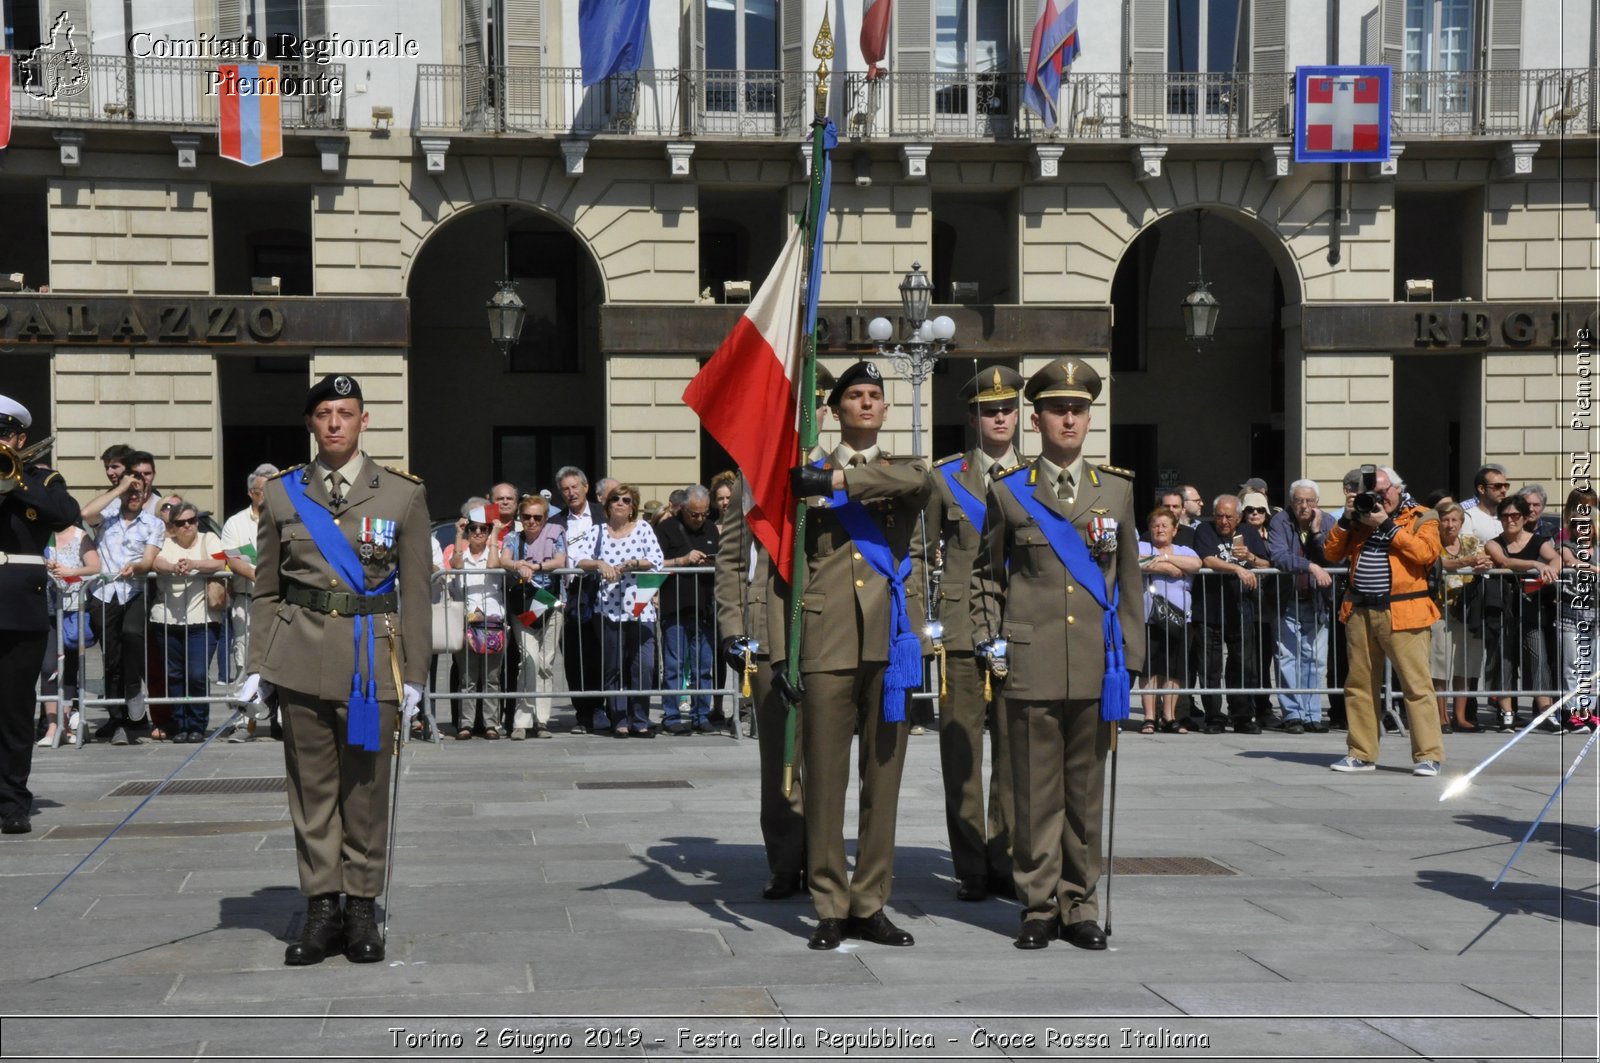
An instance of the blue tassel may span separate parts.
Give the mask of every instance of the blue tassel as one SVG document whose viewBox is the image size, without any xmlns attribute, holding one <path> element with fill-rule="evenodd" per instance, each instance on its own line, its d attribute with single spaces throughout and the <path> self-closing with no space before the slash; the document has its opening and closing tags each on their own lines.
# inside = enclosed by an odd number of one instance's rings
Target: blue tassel
<svg viewBox="0 0 1600 1063">
<path fill-rule="evenodd" d="M 1113 722 L 1129 719 L 1130 714 L 1131 680 L 1125 665 L 1123 637 L 1119 618 L 1116 610 L 1117 600 L 1114 596 L 1111 608 L 1105 612 L 1104 633 L 1106 652 L 1105 670 L 1102 683 L 1101 708 L 1102 721 Z"/>
<path fill-rule="evenodd" d="M 922 678 L 920 641 L 915 634 L 907 633 L 895 638 L 892 642 L 884 682 L 883 710 L 885 722 L 902 722 L 905 717 L 905 693 L 918 687 Z"/>
</svg>

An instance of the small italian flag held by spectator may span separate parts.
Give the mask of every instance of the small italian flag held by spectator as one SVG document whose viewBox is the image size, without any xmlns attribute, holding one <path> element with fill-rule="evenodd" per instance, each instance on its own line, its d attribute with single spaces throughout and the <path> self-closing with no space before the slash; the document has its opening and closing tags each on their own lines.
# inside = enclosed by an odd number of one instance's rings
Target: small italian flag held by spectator
<svg viewBox="0 0 1600 1063">
<path fill-rule="evenodd" d="M 654 601 L 661 587 L 667 579 L 667 574 L 660 572 L 644 572 L 636 575 L 635 579 L 636 589 L 631 614 L 636 618 L 641 617 L 650 604 Z"/>
<path fill-rule="evenodd" d="M 531 607 L 527 612 L 520 614 L 519 619 L 525 627 L 532 627 L 545 617 L 548 612 L 557 606 L 559 600 L 546 589 L 542 588 L 534 588 L 531 600 Z"/>
<path fill-rule="evenodd" d="M 257 560 L 257 554 L 255 544 L 244 544 L 236 548 L 228 548 L 223 552 L 226 559 L 242 557 L 253 566 Z"/>
</svg>

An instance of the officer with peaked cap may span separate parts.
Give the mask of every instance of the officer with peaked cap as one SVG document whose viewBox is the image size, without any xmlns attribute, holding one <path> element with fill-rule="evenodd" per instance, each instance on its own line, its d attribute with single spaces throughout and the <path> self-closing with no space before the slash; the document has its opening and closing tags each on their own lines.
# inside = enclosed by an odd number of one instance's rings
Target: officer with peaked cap
<svg viewBox="0 0 1600 1063">
<path fill-rule="evenodd" d="M 1102 865 L 1104 766 L 1116 722 L 1128 714 L 1130 674 L 1143 671 L 1146 650 L 1131 472 L 1086 461 L 1083 453 L 1094 401 L 1102 391 L 1099 375 L 1081 359 L 1063 356 L 1030 377 L 1023 395 L 1033 405 L 1032 422 L 1040 434 L 1040 456 L 995 478 L 988 491 L 984 530 L 972 582 L 972 616 L 981 660 L 1005 664 L 1005 706 L 1015 794 L 1014 879 L 1024 919 L 1014 944 L 1021 949 L 1041 949 L 1056 935 L 1085 950 L 1107 947 L 1099 919 L 1097 887 Z"/>
<path fill-rule="evenodd" d="M 943 546 L 938 617 L 945 652 L 947 696 L 941 701 L 939 739 L 947 828 L 960 901 L 982 901 L 992 892 L 1009 897 L 1013 892 L 1010 849 L 1012 809 L 1011 773 L 1000 688 L 988 683 L 976 660 L 969 600 L 972 571 L 978 554 L 989 485 L 996 474 L 1021 464 L 1015 445 L 1023 377 L 1010 367 L 992 366 L 979 371 L 961 391 L 969 406 L 968 422 L 977 443 L 971 450 L 936 461 L 934 471 Z M 984 731 L 990 731 L 991 758 L 990 789 L 986 810 L 983 791 Z"/>
<path fill-rule="evenodd" d="M 305 425 L 315 438 L 318 453 L 313 463 L 289 468 L 267 482 L 258 532 L 257 578 L 252 603 L 248 676 L 239 696 L 247 701 L 276 686 L 282 716 L 291 818 L 295 829 L 301 891 L 309 900 L 300 938 L 285 951 L 287 965 L 310 965 L 341 949 L 352 963 L 377 962 L 385 955 L 374 902 L 385 884 L 389 789 L 398 711 L 414 712 L 421 700 L 431 652 L 429 519 L 424 488 L 415 476 L 377 464 L 361 451 L 361 436 L 369 421 L 357 379 L 335 373 L 314 384 L 305 400 Z"/>
<path fill-rule="evenodd" d="M 53 533 L 74 524 L 80 517 L 79 505 L 71 498 L 59 473 L 39 463 L 17 464 L 33 420 L 28 410 L 15 400 L 0 394 L 0 443 L 10 450 L 0 468 L 0 600 L 0 833 L 19 834 L 31 831 L 32 794 L 28 786 L 35 735 L 36 708 L 34 690 L 52 622 L 46 605 L 48 576 L 44 552 Z"/>
<path fill-rule="evenodd" d="M 912 946 L 912 935 L 891 923 L 884 909 L 891 887 L 898 797 L 907 737 L 906 708 L 911 692 L 921 685 L 923 657 L 932 651 L 923 634 L 923 513 L 933 492 L 926 465 L 920 459 L 892 457 L 877 443 L 887 410 L 881 373 L 872 362 L 857 362 L 838 376 L 827 402 L 839 422 L 841 442 L 826 458 L 791 470 L 796 493 L 810 503 L 803 553 L 794 563 L 806 565 L 799 667 L 802 690 L 789 689 L 785 662 L 773 662 L 774 684 L 790 702 L 800 702 L 801 746 L 806 773 L 804 806 L 809 883 L 819 922 L 808 944 L 813 949 L 834 949 L 846 935 L 894 946 Z M 851 775 L 851 741 L 858 730 L 860 787 L 858 847 L 853 875 L 847 865 L 844 838 L 845 803 Z"/>
</svg>

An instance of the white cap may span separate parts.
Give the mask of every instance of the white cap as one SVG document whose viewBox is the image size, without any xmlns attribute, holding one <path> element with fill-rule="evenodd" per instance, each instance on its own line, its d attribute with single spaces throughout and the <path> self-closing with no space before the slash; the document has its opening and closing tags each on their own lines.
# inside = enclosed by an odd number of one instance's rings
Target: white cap
<svg viewBox="0 0 1600 1063">
<path fill-rule="evenodd" d="M 0 395 L 0 428 L 11 428 L 15 431 L 25 430 L 31 426 L 32 418 L 28 410 L 20 403 L 4 395 Z"/>
</svg>

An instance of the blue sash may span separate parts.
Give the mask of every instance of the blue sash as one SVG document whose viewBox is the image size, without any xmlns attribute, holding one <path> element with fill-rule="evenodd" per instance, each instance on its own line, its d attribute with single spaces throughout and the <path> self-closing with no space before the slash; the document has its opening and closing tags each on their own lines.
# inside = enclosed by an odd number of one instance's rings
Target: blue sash
<svg viewBox="0 0 1600 1063">
<path fill-rule="evenodd" d="M 891 598 L 888 661 L 883 686 L 883 718 L 887 723 L 904 721 L 906 694 L 922 685 L 921 642 L 911 625 L 904 583 L 913 572 L 910 555 L 897 562 L 882 531 L 862 504 L 849 499 L 846 491 L 838 490 L 830 498 L 830 505 L 866 562 L 873 571 L 886 579 Z M 822 468 L 824 462 L 820 460 L 815 465 Z"/>
<path fill-rule="evenodd" d="M 392 572 L 376 587 L 367 586 L 366 574 L 356 551 L 325 508 L 309 499 L 299 476 L 292 474 L 282 478 L 287 495 L 324 558 L 347 585 L 369 595 L 387 593 L 395 588 L 397 572 Z M 347 742 L 372 753 L 381 750 L 380 715 L 374 671 L 375 633 L 371 616 L 357 615 L 354 619 L 354 664 L 347 716 Z M 362 670 L 362 642 L 366 647 L 366 669 Z"/>
<path fill-rule="evenodd" d="M 955 473 L 948 467 L 957 464 L 953 461 L 939 467 L 940 472 L 956 501 L 974 527 L 981 533 L 986 515 L 986 503 L 974 495 L 957 479 Z"/>
<path fill-rule="evenodd" d="M 1101 716 L 1106 722 L 1127 719 L 1130 714 L 1131 682 L 1125 664 L 1123 635 L 1118 614 L 1120 585 L 1115 586 L 1108 600 L 1104 574 L 1089 552 L 1081 537 L 1071 522 L 1035 498 L 1032 486 L 1026 483 L 1029 477 L 1009 476 L 1002 481 L 1016 500 L 1037 522 L 1056 555 L 1073 579 L 1086 589 L 1103 610 L 1103 634 L 1105 645 L 1105 671 L 1102 684 Z"/>
</svg>

